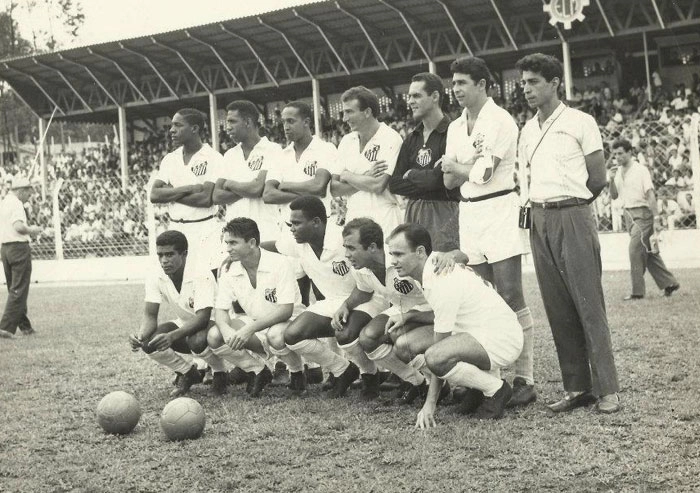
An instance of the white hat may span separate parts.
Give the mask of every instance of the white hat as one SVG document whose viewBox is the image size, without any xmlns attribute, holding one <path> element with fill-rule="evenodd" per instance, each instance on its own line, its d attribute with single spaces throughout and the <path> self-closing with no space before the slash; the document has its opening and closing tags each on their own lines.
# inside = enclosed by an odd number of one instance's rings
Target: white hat
<svg viewBox="0 0 700 493">
<path fill-rule="evenodd" d="M 32 187 L 32 185 L 29 179 L 25 177 L 21 176 L 17 176 L 13 178 L 11 189 L 15 189 Z"/>
</svg>

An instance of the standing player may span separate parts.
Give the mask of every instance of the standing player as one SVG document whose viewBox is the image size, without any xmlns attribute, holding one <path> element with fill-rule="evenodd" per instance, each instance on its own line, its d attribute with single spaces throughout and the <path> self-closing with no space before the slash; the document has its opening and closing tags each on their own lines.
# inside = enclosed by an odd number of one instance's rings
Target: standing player
<svg viewBox="0 0 700 493">
<path fill-rule="evenodd" d="M 352 382 L 358 378 L 360 371 L 356 365 L 332 351 L 330 347 L 318 339 L 336 336 L 331 324 L 332 316 L 350 294 L 355 286 L 354 278 L 350 274 L 350 268 L 346 261 L 340 231 L 328 225 L 326 211 L 319 197 L 301 196 L 289 203 L 291 231 L 294 241 L 284 236 L 274 244 L 262 246 L 297 259 L 302 272 L 296 274 L 307 275 L 325 298 L 312 304 L 288 326 L 284 334 L 287 347 L 307 360 L 318 364 L 333 375 L 334 387 L 331 392 L 332 397 L 343 397 Z M 361 359 L 364 354 L 358 345 L 350 353 L 351 358 Z"/>
<path fill-rule="evenodd" d="M 624 299 L 627 301 L 644 298 L 645 294 L 644 272 L 648 269 L 658 287 L 664 291 L 665 296 L 671 296 L 680 286 L 671 272 L 667 269 L 661 255 L 650 245 L 650 237 L 661 228 L 656 199 L 649 170 L 631 157 L 632 146 L 629 141 L 622 139 L 613 143 L 612 148 L 617 161 L 618 167 L 613 168 L 610 192 L 612 199 L 621 198 L 629 224 L 630 239 L 629 252 L 631 269 L 632 293 Z"/>
<path fill-rule="evenodd" d="M 429 230 L 436 251 L 449 251 L 459 248 L 459 190 L 447 190 L 443 182 L 443 173 L 439 160 L 445 153 L 447 134 L 450 119 L 441 111 L 441 103 L 444 92 L 442 81 L 438 75 L 427 73 L 420 73 L 413 76 L 408 93 L 408 102 L 417 125 L 414 131 L 409 134 L 403 142 L 389 186 L 390 191 L 394 194 L 404 196 L 408 199 L 404 221 L 421 224 Z"/>
<path fill-rule="evenodd" d="M 201 382 L 202 377 L 197 368 L 178 353 L 193 354 L 207 362 L 213 371 L 213 384 L 215 389 L 225 385 L 227 374 L 223 361 L 211 351 L 207 344 L 207 331 L 213 324 L 211 315 L 216 289 L 216 283 L 212 273 L 208 269 L 188 261 L 188 243 L 184 234 L 173 229 L 159 235 L 156 240 L 157 251 L 160 267 L 147 277 L 145 288 L 145 304 L 144 315 L 138 335 L 130 335 L 129 340 L 134 352 L 140 348 L 153 360 L 177 373 L 176 387 L 170 395 L 176 397 L 185 394 L 193 384 Z M 158 315 L 161 304 L 168 304 L 179 318 L 162 324 L 158 324 Z"/>
<path fill-rule="evenodd" d="M 508 366 L 518 357 L 522 349 L 523 339 L 522 331 L 515 314 L 489 283 L 478 276 L 469 268 L 458 266 L 450 273 L 436 274 L 431 255 L 432 250 L 430 236 L 426 229 L 417 224 L 402 224 L 393 231 L 388 239 L 390 256 L 398 274 L 411 277 L 423 286 L 425 296 L 434 313 L 434 342 L 425 353 L 425 364 L 432 375 L 426 400 L 417 420 L 416 427 L 425 428 L 435 426 L 434 413 L 442 378 L 453 385 L 472 389 L 476 417 L 483 419 L 497 419 L 501 417 L 512 393 L 510 385 L 500 378 L 500 369 Z"/>
<path fill-rule="evenodd" d="M 235 218 L 224 227 L 224 240 L 232 263 L 220 273 L 215 315 L 216 326 L 210 329 L 208 339 L 209 345 L 215 354 L 248 372 L 255 373 L 250 395 L 257 398 L 272 379 L 271 371 L 261 362 L 246 357 L 245 350 L 255 353 L 267 359 L 274 355 L 286 363 L 291 375 L 291 388 L 299 393 L 305 390 L 302 359 L 286 347 L 283 334 L 290 320 L 302 312 L 301 297 L 295 278 L 291 262 L 281 255 L 263 250 L 259 248 L 260 234 L 256 223 L 250 218 Z M 234 301 L 242 308 L 245 314 L 230 318 Z"/>
<path fill-rule="evenodd" d="M 517 315 L 524 333 L 524 345 L 522 353 L 516 362 L 513 395 L 509 406 L 526 405 L 536 400 L 533 370 L 533 321 L 531 313 L 524 300 L 522 284 L 521 255 L 528 252 L 526 232 L 518 227 L 520 200 L 515 190 L 514 173 L 518 134 L 518 128 L 511 115 L 497 105 L 487 94 L 491 81 L 490 71 L 482 59 L 475 57 L 464 57 L 453 62 L 451 68 L 453 75 L 453 90 L 457 100 L 464 110 L 461 116 L 450 124 L 447 134 L 446 152 L 442 162 L 445 186 L 449 189 L 460 188 L 463 199 L 459 207 L 460 248 L 468 255 L 470 267 L 485 279 L 493 283 L 500 294 Z"/>
<path fill-rule="evenodd" d="M 265 203 L 262 197 L 267 175 L 281 160 L 281 146 L 259 135 L 259 123 L 260 113 L 252 102 L 244 100 L 231 102 L 227 107 L 226 130 L 237 145 L 224 154 L 224 168 L 222 178 L 217 181 L 214 196 L 216 203 L 227 203 L 226 220 L 229 221 L 237 217 L 247 217 L 252 219 L 259 225 L 261 238 L 266 241 L 276 241 L 281 233 L 280 215 L 278 206 Z"/>
<path fill-rule="evenodd" d="M 169 203 L 170 228 L 181 232 L 187 237 L 190 262 L 197 262 L 211 269 L 217 269 L 219 262 L 218 255 L 220 240 L 220 225 L 216 218 L 217 208 L 212 199 L 215 184 L 222 175 L 222 156 L 208 145 L 202 142 L 201 134 L 205 126 L 205 115 L 196 109 L 185 108 L 180 110 L 173 116 L 170 133 L 175 150 L 164 157 L 161 163 L 150 193 L 150 202 L 155 203 Z"/>
<path fill-rule="evenodd" d="M 357 86 L 349 89 L 342 94 L 343 120 L 349 125 L 351 132 L 344 136 L 338 147 L 338 155 L 342 163 L 339 167 L 339 175 L 333 175 L 331 189 L 334 196 L 347 196 L 346 222 L 358 217 L 370 217 L 378 223 L 385 232 L 390 231 L 402 221 L 403 213 L 399 206 L 399 200 L 387 189 L 402 143 L 400 135 L 385 124 L 378 121 L 379 109 L 379 102 L 375 94 L 363 86 Z"/>
<path fill-rule="evenodd" d="M 620 410 L 619 388 L 602 288 L 602 266 L 596 225 L 589 205 L 606 186 L 606 169 L 601 135 L 595 119 L 591 116 L 560 103 L 558 92 L 564 75 L 561 63 L 552 56 L 537 53 L 523 57 L 516 64 L 521 73 L 525 96 L 529 106 L 538 113 L 524 125 L 520 138 L 520 154 L 531 166 L 530 198 L 532 205 L 532 225 L 530 233 L 535 268 L 545 308 L 557 350 L 566 396 L 548 407 L 556 413 L 592 404 L 596 394 L 601 397 L 597 407 L 600 412 L 611 413 Z"/>
</svg>

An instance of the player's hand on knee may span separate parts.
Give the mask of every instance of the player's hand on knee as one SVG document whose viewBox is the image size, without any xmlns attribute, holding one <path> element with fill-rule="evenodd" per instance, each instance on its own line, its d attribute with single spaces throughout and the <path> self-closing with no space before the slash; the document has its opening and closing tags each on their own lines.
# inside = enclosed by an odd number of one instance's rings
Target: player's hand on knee
<svg viewBox="0 0 700 493">
<path fill-rule="evenodd" d="M 133 334 L 132 333 L 129 337 L 129 341 L 132 351 L 135 352 L 139 350 L 143 345 L 143 341 L 137 336 Z"/>
<path fill-rule="evenodd" d="M 389 334 L 397 330 L 403 326 L 405 322 L 404 321 L 402 314 L 396 314 L 390 316 L 387 321 L 385 327 L 385 334 Z"/>
<path fill-rule="evenodd" d="M 225 342 L 230 346 L 232 350 L 240 350 L 244 349 L 252 334 L 248 331 L 246 331 L 244 327 L 234 332 Z"/>
<path fill-rule="evenodd" d="M 167 333 L 157 334 L 150 342 L 148 346 L 158 351 L 163 351 L 171 347 L 173 341 L 171 335 Z"/>
<path fill-rule="evenodd" d="M 331 321 L 331 326 L 337 331 L 341 331 L 349 316 L 350 311 L 344 303 L 334 314 Z"/>
<path fill-rule="evenodd" d="M 435 419 L 435 406 L 428 403 L 426 403 L 418 414 L 415 429 L 428 429 L 437 426 Z"/>
</svg>

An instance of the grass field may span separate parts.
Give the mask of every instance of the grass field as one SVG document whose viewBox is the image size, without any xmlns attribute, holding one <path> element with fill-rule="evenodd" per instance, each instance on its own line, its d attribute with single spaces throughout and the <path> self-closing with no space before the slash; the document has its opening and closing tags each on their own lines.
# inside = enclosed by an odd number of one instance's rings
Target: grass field
<svg viewBox="0 0 700 493">
<path fill-rule="evenodd" d="M 288 399 L 283 387 L 269 388 L 260 400 L 250 400 L 239 386 L 224 398 L 212 397 L 207 386 L 195 386 L 190 394 L 207 410 L 206 434 L 199 440 L 177 443 L 165 442 L 157 421 L 171 388 L 172 375 L 145 357 L 131 352 L 126 339 L 140 321 L 142 289 L 139 285 L 31 289 L 30 314 L 39 334 L 0 342 L 0 491 L 197 491 L 358 491 L 365 492 L 416 491 L 699 491 L 700 433 L 698 346 L 700 339 L 700 270 L 680 270 L 677 274 L 683 288 L 670 299 L 661 297 L 651 286 L 648 299 L 628 304 L 621 301 L 630 286 L 627 272 L 604 273 L 604 282 L 625 409 L 619 414 L 603 416 L 582 408 L 562 417 L 550 415 L 543 404 L 560 397 L 561 381 L 553 345 L 533 274 L 525 275 L 525 290 L 536 321 L 535 365 L 539 402 L 496 422 L 477 422 L 455 414 L 450 406 L 439 407 L 439 428 L 423 433 L 412 429 L 418 409 L 395 405 L 387 392 L 377 403 L 365 404 L 357 400 L 358 389 L 340 401 L 326 401 L 316 385 L 306 397 Z M 126 390 L 139 398 L 144 416 L 133 433 L 123 437 L 107 436 L 95 422 L 95 407 L 104 394 L 114 390 Z"/>
</svg>

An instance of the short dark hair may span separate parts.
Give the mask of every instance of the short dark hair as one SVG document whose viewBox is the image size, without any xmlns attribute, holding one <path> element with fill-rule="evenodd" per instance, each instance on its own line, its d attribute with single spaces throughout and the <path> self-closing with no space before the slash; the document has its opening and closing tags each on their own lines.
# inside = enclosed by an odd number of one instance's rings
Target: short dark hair
<svg viewBox="0 0 700 493">
<path fill-rule="evenodd" d="M 453 75 L 457 73 L 462 74 L 469 75 L 475 84 L 478 84 L 481 79 L 485 80 L 487 90 L 491 87 L 493 80 L 491 73 L 485 61 L 481 58 L 477 57 L 468 56 L 459 58 L 452 62 L 450 69 Z"/>
<path fill-rule="evenodd" d="M 560 79 L 560 87 L 563 81 L 563 68 L 561 63 L 556 57 L 539 53 L 534 53 L 523 57 L 516 62 L 516 67 L 520 72 L 529 71 L 539 74 L 544 77 L 546 81 L 550 81 L 556 77 Z"/>
<path fill-rule="evenodd" d="M 414 75 L 411 79 L 411 82 L 423 82 L 425 91 L 428 95 L 432 95 L 433 92 L 438 92 L 439 96 L 439 101 L 440 105 L 444 96 L 444 86 L 442 80 L 438 75 L 427 72 L 423 72 Z"/>
<path fill-rule="evenodd" d="M 223 229 L 223 233 L 228 233 L 236 237 L 241 238 L 245 241 L 252 239 L 256 239 L 256 245 L 260 245 L 260 232 L 257 223 L 252 219 L 245 217 L 237 217 L 228 222 Z"/>
<path fill-rule="evenodd" d="M 188 242 L 186 236 L 182 232 L 174 230 L 168 230 L 157 236 L 156 241 L 156 246 L 173 246 L 178 253 L 182 254 L 188 250 Z"/>
<path fill-rule="evenodd" d="M 384 240 L 383 233 L 381 226 L 371 219 L 366 217 L 354 218 L 343 226 L 342 237 L 348 236 L 354 231 L 359 231 L 360 243 L 365 250 L 373 243 L 380 249 L 383 249 L 383 244 Z"/>
<path fill-rule="evenodd" d="M 400 234 L 404 234 L 408 244 L 415 251 L 420 246 L 424 247 L 427 255 L 432 254 L 432 244 L 430 234 L 426 228 L 419 224 L 415 223 L 405 223 L 399 225 L 392 231 L 387 239 L 388 242 Z"/>
<path fill-rule="evenodd" d="M 341 101 L 346 102 L 352 100 L 358 100 L 359 108 L 362 111 L 369 107 L 371 109 L 372 113 L 376 119 L 379 115 L 379 101 L 375 93 L 364 86 L 356 86 L 345 91 L 341 96 Z"/>
<path fill-rule="evenodd" d="M 305 195 L 296 198 L 289 203 L 289 206 L 292 211 L 301 211 L 307 220 L 312 220 L 315 218 L 319 218 L 324 225 L 327 222 L 326 209 L 321 199 L 315 196 Z"/>
<path fill-rule="evenodd" d="M 182 108 L 175 113 L 181 115 L 188 124 L 192 126 L 198 125 L 200 133 L 204 131 L 206 127 L 206 115 L 202 112 L 196 109 L 192 108 Z"/>
<path fill-rule="evenodd" d="M 260 112 L 259 111 L 255 104 L 250 101 L 246 100 L 237 100 L 228 104 L 225 111 L 237 111 L 243 118 L 250 119 L 256 126 L 259 125 Z"/>
<path fill-rule="evenodd" d="M 313 110 L 310 105 L 303 101 L 295 100 L 297 101 L 292 101 L 286 104 L 283 109 L 286 108 L 292 108 L 296 109 L 302 119 L 302 120 L 308 118 L 310 123 L 310 126 L 313 125 Z"/>
<path fill-rule="evenodd" d="M 619 139 L 615 141 L 614 141 L 612 145 L 612 149 L 614 150 L 618 148 L 623 148 L 625 152 L 629 152 L 632 150 L 632 146 L 630 142 L 628 140 L 624 139 Z"/>
</svg>

